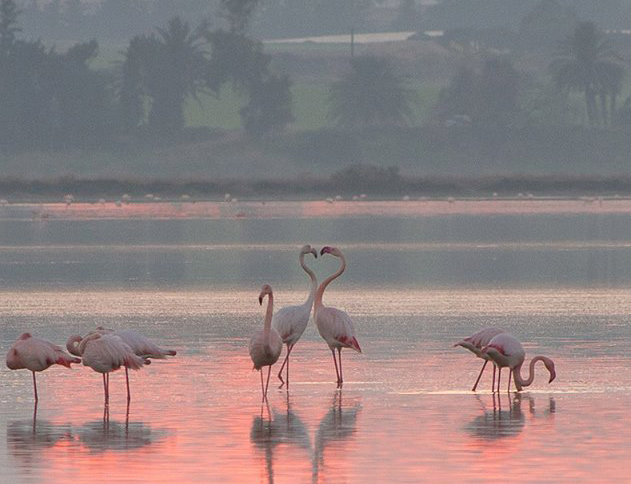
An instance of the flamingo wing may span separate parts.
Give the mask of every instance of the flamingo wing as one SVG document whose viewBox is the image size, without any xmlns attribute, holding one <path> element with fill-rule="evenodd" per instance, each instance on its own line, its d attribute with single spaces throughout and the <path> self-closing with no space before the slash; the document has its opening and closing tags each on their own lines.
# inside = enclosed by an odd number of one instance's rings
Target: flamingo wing
<svg viewBox="0 0 631 484">
<path fill-rule="evenodd" d="M 350 348 L 361 353 L 361 349 L 356 338 L 354 327 L 351 319 L 347 313 L 336 308 L 325 307 L 318 310 L 316 314 L 316 324 L 321 335 L 331 348 L 338 347 L 345 347 Z"/>
<path fill-rule="evenodd" d="M 138 356 L 160 359 L 164 358 L 167 356 L 175 356 L 176 352 L 172 350 L 167 350 L 160 347 L 143 335 L 134 331 L 128 330 L 116 330 L 113 334 L 121 338 L 132 350 Z"/>
<path fill-rule="evenodd" d="M 310 316 L 310 308 L 303 305 L 298 306 L 290 306 L 281 308 L 274 316 L 271 323 L 273 328 L 275 328 L 285 344 L 294 344 L 299 339 L 306 329 Z"/>
</svg>

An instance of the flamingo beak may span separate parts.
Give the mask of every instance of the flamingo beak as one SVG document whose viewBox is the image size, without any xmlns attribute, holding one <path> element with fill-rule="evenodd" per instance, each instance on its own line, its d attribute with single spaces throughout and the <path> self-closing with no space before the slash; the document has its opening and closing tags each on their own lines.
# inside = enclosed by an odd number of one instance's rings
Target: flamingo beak
<svg viewBox="0 0 631 484">
<path fill-rule="evenodd" d="M 317 260 L 318 254 L 316 249 L 315 249 L 313 249 L 310 251 L 311 255 L 312 253 Z"/>
<path fill-rule="evenodd" d="M 332 247 L 326 246 L 321 249 L 320 254 L 321 256 L 325 254 L 326 253 L 330 253 Z"/>
<path fill-rule="evenodd" d="M 263 299 L 262 295 L 261 297 L 260 295 L 258 299 L 259 300 L 259 304 L 262 305 Z"/>
</svg>

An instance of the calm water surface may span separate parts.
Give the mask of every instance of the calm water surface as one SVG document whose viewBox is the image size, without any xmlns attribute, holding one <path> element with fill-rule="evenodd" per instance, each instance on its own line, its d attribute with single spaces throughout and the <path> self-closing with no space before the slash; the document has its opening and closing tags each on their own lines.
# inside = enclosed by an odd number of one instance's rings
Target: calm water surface
<svg viewBox="0 0 631 484">
<path fill-rule="evenodd" d="M 155 363 L 131 375 L 132 402 L 126 406 L 124 374 L 112 374 L 109 419 L 104 419 L 101 376 L 78 364 L 71 371 L 57 366 L 38 375 L 39 405 L 34 407 L 29 372 L 0 369 L 0 482 L 255 482 L 451 482 L 629 482 L 631 446 L 628 409 L 631 398 L 631 266 L 631 213 L 473 213 L 410 217 L 388 214 L 261 218 L 30 220 L 0 217 L 0 268 L 1 306 L 0 347 L 4 352 L 24 330 L 62 345 L 70 334 L 84 333 L 98 325 L 133 328 L 178 351 L 178 357 Z M 331 355 L 312 323 L 292 354 L 290 392 L 270 388 L 269 405 L 261 405 L 258 373 L 252 371 L 246 343 L 264 317 L 256 297 L 263 282 L 275 287 L 277 308 L 305 300 L 308 284 L 296 261 L 298 248 L 304 243 L 340 245 L 348 257 L 348 272 L 329 287 L 324 302 L 344 309 L 353 317 L 364 354 L 344 352 L 345 389 L 336 392 Z M 556 360 L 558 378 L 548 386 L 544 370 L 527 392 L 490 394 L 490 372 L 484 376 L 478 394 L 469 393 L 482 362 L 452 343 L 485 325 L 500 325 L 520 337 L 529 357 L 542 353 Z M 336 269 L 335 259 L 327 257 L 310 263 L 321 279 Z"/>
</svg>

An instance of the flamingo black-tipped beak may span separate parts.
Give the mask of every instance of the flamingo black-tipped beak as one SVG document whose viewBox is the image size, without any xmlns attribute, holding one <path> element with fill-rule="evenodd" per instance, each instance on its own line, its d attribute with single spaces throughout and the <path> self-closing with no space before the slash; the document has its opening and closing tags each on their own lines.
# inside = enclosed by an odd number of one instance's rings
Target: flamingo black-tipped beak
<svg viewBox="0 0 631 484">
<path fill-rule="evenodd" d="M 321 249 L 320 254 L 321 256 L 325 254 L 326 253 L 330 253 L 331 249 L 331 247 L 330 246 L 326 246 Z"/>
<path fill-rule="evenodd" d="M 318 254 L 318 253 L 316 249 L 312 249 L 310 253 L 312 253 L 317 260 Z"/>
<path fill-rule="evenodd" d="M 262 295 L 261 297 L 260 295 L 258 299 L 259 300 L 259 304 L 262 305 L 263 299 Z"/>
</svg>

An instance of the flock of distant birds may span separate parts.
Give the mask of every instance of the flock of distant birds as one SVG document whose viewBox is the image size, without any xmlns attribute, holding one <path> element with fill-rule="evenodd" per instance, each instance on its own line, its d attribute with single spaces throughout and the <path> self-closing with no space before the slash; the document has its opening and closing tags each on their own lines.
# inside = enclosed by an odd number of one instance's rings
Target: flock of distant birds
<svg viewBox="0 0 631 484">
<path fill-rule="evenodd" d="M 346 259 L 339 248 L 328 246 L 323 247 L 320 252 L 321 256 L 328 254 L 340 259 L 339 269 L 318 285 L 315 273 L 305 264 L 305 256 L 310 254 L 317 258 L 318 252 L 308 244 L 301 248 L 299 255 L 299 264 L 310 278 L 311 286 L 307 300 L 301 305 L 284 307 L 274 314 L 272 288 L 267 284 L 263 286 L 259 296 L 260 305 L 267 296 L 267 305 L 263 327 L 252 336 L 249 343 L 249 353 L 255 369 L 260 371 L 262 399 L 266 401 L 272 366 L 279 360 L 284 344 L 288 348 L 278 375 L 281 385 L 289 389 L 289 360 L 291 352 L 305 330 L 313 309 L 315 325 L 332 353 L 336 374 L 337 389 L 343 387 L 342 349 L 347 348 L 362 353 L 352 321 L 346 312 L 323 304 L 323 295 L 326 288 L 331 282 L 342 275 L 346 268 Z M 160 359 L 176 355 L 176 351 L 161 348 L 143 335 L 130 330 L 115 330 L 99 327 L 85 336 L 76 335 L 69 338 L 65 344 L 70 356 L 58 346 L 27 333 L 22 334 L 7 352 L 6 365 L 10 370 L 27 369 L 32 372 L 35 402 L 39 401 L 35 373 L 42 371 L 55 364 L 69 367 L 73 363 L 81 363 L 102 374 L 105 404 L 109 405 L 109 372 L 125 368 L 127 391 L 127 402 L 131 399 L 128 369 L 139 370 L 153 359 Z M 535 375 L 534 368 L 537 361 L 542 361 L 549 373 L 549 384 L 556 376 L 554 361 L 544 356 L 537 356 L 530 361 L 528 378 L 523 378 L 520 372 L 525 360 L 525 350 L 517 338 L 501 329 L 489 326 L 454 344 L 466 348 L 485 361 L 471 391 L 475 391 L 488 362 L 493 364 L 492 393 L 500 391 L 501 370 L 507 366 L 509 372 L 507 392 L 511 390 L 511 375 L 518 391 L 532 384 Z M 269 369 L 264 383 L 263 369 L 266 365 Z"/>
</svg>

